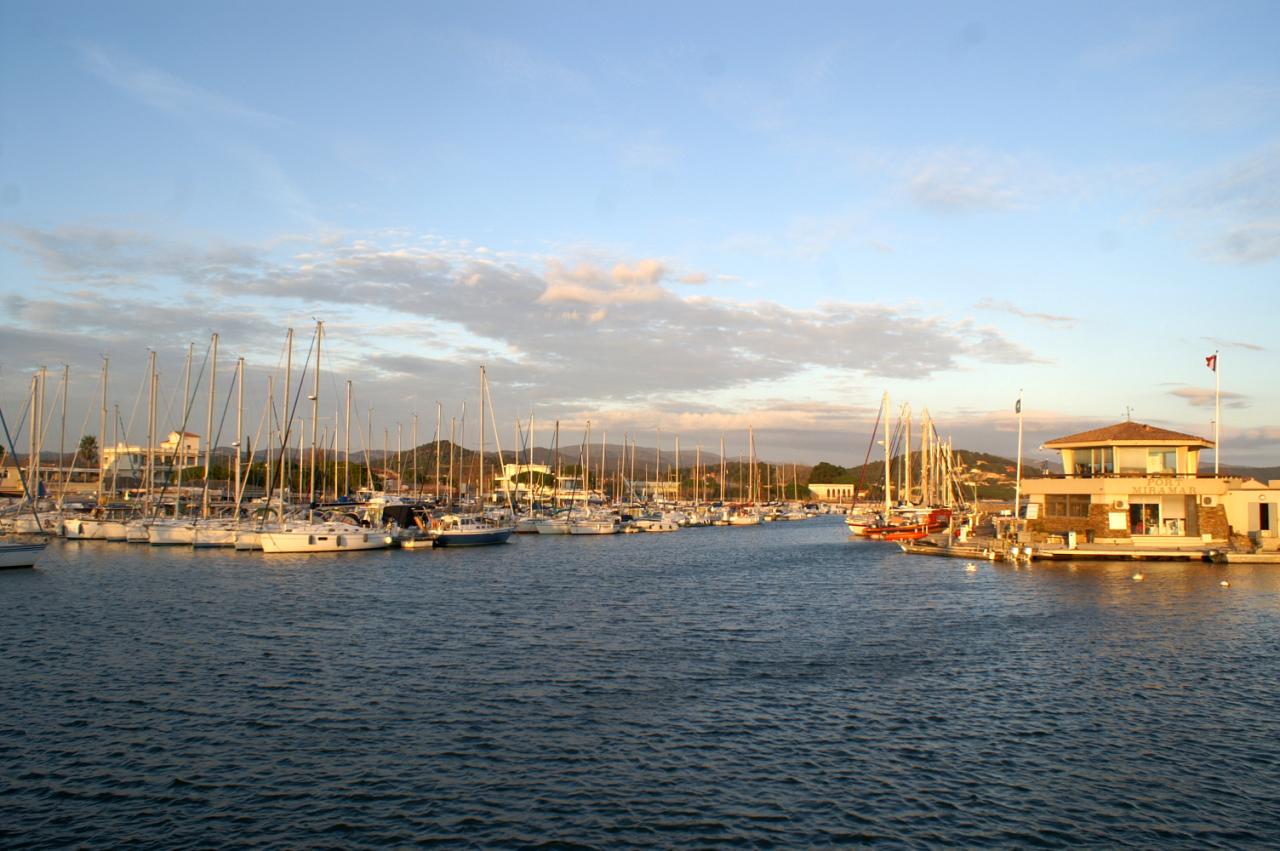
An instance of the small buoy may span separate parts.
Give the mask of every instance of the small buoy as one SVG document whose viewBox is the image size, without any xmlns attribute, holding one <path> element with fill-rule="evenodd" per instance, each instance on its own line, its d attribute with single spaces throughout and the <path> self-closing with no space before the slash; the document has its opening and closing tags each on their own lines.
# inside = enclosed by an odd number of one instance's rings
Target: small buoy
<svg viewBox="0 0 1280 851">
<path fill-rule="evenodd" d="M 1143 573 L 1139 572 L 1133 574 L 1132 579 L 1134 581 L 1142 581 L 1145 577 Z"/>
<path fill-rule="evenodd" d="M 1220 581 L 1219 585 L 1225 588 L 1230 587 L 1230 583 L 1229 581 L 1224 579 L 1225 580 Z"/>
<path fill-rule="evenodd" d="M 971 562 L 965 565 L 965 570 L 972 573 L 977 571 L 977 565 Z"/>
</svg>

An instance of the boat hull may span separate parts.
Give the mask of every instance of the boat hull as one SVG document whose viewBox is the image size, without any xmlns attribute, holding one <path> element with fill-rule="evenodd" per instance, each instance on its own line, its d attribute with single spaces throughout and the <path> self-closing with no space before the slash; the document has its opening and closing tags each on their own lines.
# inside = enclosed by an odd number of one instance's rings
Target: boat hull
<svg viewBox="0 0 1280 851">
<path fill-rule="evenodd" d="M 393 537 L 387 533 L 362 531 L 309 530 L 305 531 L 263 532 L 259 535 L 263 553 L 273 554 L 294 553 L 325 553 L 359 551 L 387 548 L 393 544 Z"/>
<path fill-rule="evenodd" d="M 0 543 L 0 569 L 25 568 L 34 567 L 47 546 L 47 542 L 37 543 Z"/>
<path fill-rule="evenodd" d="M 464 530 L 458 531 L 444 531 L 437 533 L 432 539 L 436 547 L 459 547 L 501 544 L 506 542 L 514 532 L 514 528 L 507 528 L 479 531 Z"/>
</svg>

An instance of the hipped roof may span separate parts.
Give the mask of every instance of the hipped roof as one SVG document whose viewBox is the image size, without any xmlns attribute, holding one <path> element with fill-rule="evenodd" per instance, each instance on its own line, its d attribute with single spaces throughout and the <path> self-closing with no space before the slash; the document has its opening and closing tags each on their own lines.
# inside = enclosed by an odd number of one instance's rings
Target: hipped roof
<svg viewBox="0 0 1280 851">
<path fill-rule="evenodd" d="M 1173 443 L 1178 445 L 1212 447 L 1213 443 L 1198 436 L 1173 431 L 1133 421 L 1127 421 L 1059 438 L 1044 443 L 1045 448 L 1070 448 L 1074 446 L 1123 443 L 1128 444 L 1160 444 Z"/>
</svg>

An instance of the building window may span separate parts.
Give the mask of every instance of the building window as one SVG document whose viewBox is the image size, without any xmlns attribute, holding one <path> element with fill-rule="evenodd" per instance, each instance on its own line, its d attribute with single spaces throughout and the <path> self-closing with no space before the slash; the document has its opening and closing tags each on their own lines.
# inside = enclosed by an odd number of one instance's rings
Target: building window
<svg viewBox="0 0 1280 851">
<path fill-rule="evenodd" d="M 1112 447 L 1096 447 L 1088 449 L 1075 449 L 1073 454 L 1074 471 L 1076 475 L 1083 476 L 1112 475 L 1115 471 L 1114 460 L 1114 452 Z"/>
<path fill-rule="evenodd" d="M 1091 499 L 1088 494 L 1082 495 L 1046 495 L 1045 502 L 1045 516 L 1060 518 L 1088 518 Z"/>
<path fill-rule="evenodd" d="M 1161 514 L 1159 503 L 1137 503 L 1131 502 L 1129 507 L 1130 519 L 1130 532 L 1134 535 L 1155 535 L 1160 534 Z"/>
<path fill-rule="evenodd" d="M 1147 470 L 1148 474 L 1171 474 L 1176 473 L 1176 449 L 1150 449 L 1148 453 Z"/>
</svg>

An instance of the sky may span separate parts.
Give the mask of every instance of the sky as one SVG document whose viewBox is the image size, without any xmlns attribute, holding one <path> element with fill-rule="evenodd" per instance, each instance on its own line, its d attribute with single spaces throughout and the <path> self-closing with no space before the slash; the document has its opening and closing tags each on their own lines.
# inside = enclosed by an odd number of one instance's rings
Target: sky
<svg viewBox="0 0 1280 851">
<path fill-rule="evenodd" d="M 101 358 L 110 358 L 110 403 L 136 443 L 148 353 L 157 352 L 161 423 L 180 421 L 184 393 L 196 399 L 187 430 L 204 432 L 210 334 L 219 334 L 216 418 L 224 423 L 235 359 L 245 358 L 247 405 L 264 408 L 269 374 L 282 387 L 286 329 L 295 328 L 295 396 L 316 320 L 325 322 L 318 405 L 327 435 L 344 430 L 346 381 L 367 443 L 426 441 L 464 414 L 473 446 L 482 364 L 507 449 L 517 420 L 535 416 L 541 446 L 556 419 L 575 443 L 590 419 L 594 438 L 706 449 L 742 453 L 751 427 L 759 456 L 777 462 L 860 464 L 884 393 L 964 448 L 1015 455 L 1020 397 L 1027 456 L 1047 457 L 1042 441 L 1128 418 L 1213 438 L 1215 378 L 1221 379 L 1222 463 L 1280 464 L 1280 7 L 1273 2 L 993 3 L 106 3 L 3 0 L 0 4 L 0 406 L 18 420 L 34 370 L 49 366 L 48 405 L 69 365 L 69 431 L 96 434 Z"/>
</svg>

